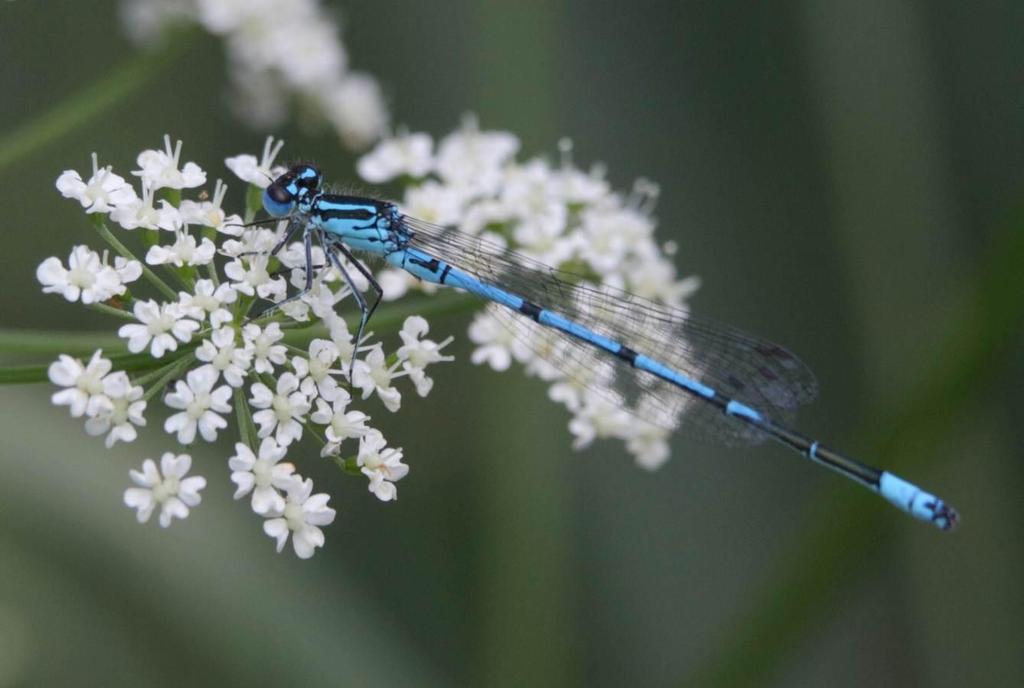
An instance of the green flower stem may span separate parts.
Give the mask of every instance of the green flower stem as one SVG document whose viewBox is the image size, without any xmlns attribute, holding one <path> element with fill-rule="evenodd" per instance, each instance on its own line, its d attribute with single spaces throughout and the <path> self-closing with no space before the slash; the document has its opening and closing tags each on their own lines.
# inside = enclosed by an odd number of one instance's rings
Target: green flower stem
<svg viewBox="0 0 1024 688">
<path fill-rule="evenodd" d="M 309 352 L 306 350 L 296 346 L 289 344 L 285 344 L 287 350 L 291 353 L 300 357 L 305 358 L 309 358 Z"/>
<path fill-rule="evenodd" d="M 262 198 L 264 190 L 260 187 L 250 183 L 247 189 L 246 194 L 246 206 L 244 218 L 244 222 L 251 222 L 262 207 Z"/>
<path fill-rule="evenodd" d="M 255 449 L 257 447 L 258 437 L 249 406 L 245 395 L 244 388 L 236 388 L 234 391 L 234 402 L 239 432 L 240 440 L 249 447 Z"/>
<path fill-rule="evenodd" d="M 277 384 L 277 380 L 271 373 L 256 373 L 255 375 L 256 379 L 267 387 L 272 393 L 276 394 Z"/>
<path fill-rule="evenodd" d="M 113 334 L 88 332 L 73 332 L 0 328 L 0 352 L 7 354 L 37 354 L 43 356 L 54 356 L 63 353 L 73 356 L 87 356 L 97 349 L 124 351 L 125 341 Z"/>
<path fill-rule="evenodd" d="M 48 370 L 50 363 L 0 367 L 0 384 L 16 384 L 44 382 L 48 381 Z M 146 353 L 135 354 L 127 353 L 120 353 L 106 356 L 112 363 L 114 369 L 131 373 L 149 371 L 161 368 L 166 364 Z M 72 347 L 66 347 L 59 353 L 67 353 L 79 358 L 87 358 L 96 348 L 105 348 L 101 345 L 90 347 L 82 351 L 77 351 Z M 55 336 L 62 337 L 64 333 L 56 333 Z"/>
<path fill-rule="evenodd" d="M 182 193 L 180 189 L 165 188 L 160 189 L 159 195 L 160 199 L 165 200 L 171 205 L 176 207 L 180 206 L 182 199 Z"/>
<path fill-rule="evenodd" d="M 102 303 L 96 303 L 86 306 L 92 310 L 114 316 L 126 320 L 135 321 L 135 318 L 132 312 L 118 308 L 113 307 Z"/>
<path fill-rule="evenodd" d="M 312 437 L 318 441 L 321 446 L 325 445 L 328 441 L 326 439 L 313 424 L 314 423 L 308 421 L 302 423 L 305 429 Z"/>
<path fill-rule="evenodd" d="M 336 466 L 348 475 L 362 475 L 361 471 L 358 465 L 357 457 L 342 458 L 341 456 L 332 456 L 331 459 Z"/>
<path fill-rule="evenodd" d="M 109 230 L 101 218 L 97 218 L 94 225 L 101 236 L 107 242 L 123 257 L 130 260 L 138 260 L 131 251 L 118 240 Z M 177 293 L 154 273 L 143 261 L 139 261 L 142 266 L 143 274 L 151 284 L 155 287 L 166 297 L 172 301 L 177 301 L 178 297 Z"/>
<path fill-rule="evenodd" d="M 0 138 L 0 170 L 5 170 L 47 145 L 51 144 L 121 103 L 156 77 L 183 52 L 190 47 L 190 36 L 197 32 L 180 32 L 169 36 L 159 50 L 134 56 L 104 76 L 67 98 L 45 113 L 33 116 L 31 121 Z"/>
<path fill-rule="evenodd" d="M 164 366 L 164 374 L 160 376 L 150 389 L 145 392 L 143 399 L 148 401 L 159 392 L 165 388 L 168 383 L 183 374 L 188 366 L 192 363 L 195 357 L 191 351 L 186 354 Z"/>
<path fill-rule="evenodd" d="M 217 271 L 216 260 L 213 260 L 205 266 L 205 271 L 207 278 L 211 280 L 215 289 L 220 285 L 219 277 Z M 217 237 L 217 233 L 215 229 L 211 227 L 204 227 L 201 232 L 201 237 L 209 239 L 216 244 Z"/>
</svg>

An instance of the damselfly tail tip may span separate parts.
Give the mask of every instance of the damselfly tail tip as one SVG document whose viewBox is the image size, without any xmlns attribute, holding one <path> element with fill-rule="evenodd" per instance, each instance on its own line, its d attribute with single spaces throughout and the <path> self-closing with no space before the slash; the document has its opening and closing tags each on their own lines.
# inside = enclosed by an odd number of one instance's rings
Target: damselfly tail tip
<svg viewBox="0 0 1024 688">
<path fill-rule="evenodd" d="M 957 511 L 953 508 L 939 499 L 933 507 L 933 513 L 932 522 L 940 529 L 944 531 L 948 531 L 952 530 L 958 526 L 960 517 Z"/>
</svg>

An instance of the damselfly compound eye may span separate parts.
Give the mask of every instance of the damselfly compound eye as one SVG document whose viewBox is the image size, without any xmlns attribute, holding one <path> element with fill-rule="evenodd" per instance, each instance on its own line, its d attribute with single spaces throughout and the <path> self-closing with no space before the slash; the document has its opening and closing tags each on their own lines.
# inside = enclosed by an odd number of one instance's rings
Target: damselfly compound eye
<svg viewBox="0 0 1024 688">
<path fill-rule="evenodd" d="M 263 197 L 263 205 L 266 211 L 271 215 L 276 217 L 286 215 L 290 213 L 294 205 L 294 196 L 288 189 L 281 185 L 279 179 L 266 188 Z"/>
</svg>

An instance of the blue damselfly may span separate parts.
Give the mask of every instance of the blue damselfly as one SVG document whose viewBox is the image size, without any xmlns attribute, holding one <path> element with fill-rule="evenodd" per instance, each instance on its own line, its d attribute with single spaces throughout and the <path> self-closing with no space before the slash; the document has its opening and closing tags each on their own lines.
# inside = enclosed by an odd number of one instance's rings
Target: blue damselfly
<svg viewBox="0 0 1024 688">
<path fill-rule="evenodd" d="M 733 328 L 611 288 L 584 284 L 579 278 L 468 234 L 403 215 L 395 205 L 387 201 L 322 192 L 320 170 L 309 164 L 297 164 L 273 181 L 264 191 L 263 206 L 272 217 L 291 220 L 274 253 L 301 234 L 306 256 L 306 285 L 292 300 L 312 288 L 314 275 L 312 251 L 315 240 L 350 287 L 362 314 L 355 341 L 359 341 L 383 291 L 352 251 L 378 257 L 424 281 L 461 289 L 485 300 L 490 310 L 529 346 L 537 341 L 536 328 L 559 333 L 564 344 L 548 362 L 571 376 L 586 371 L 580 381 L 648 422 L 726 444 L 753 444 L 770 437 L 881 495 L 899 508 L 946 531 L 957 523 L 957 513 L 942 500 L 893 474 L 852 459 L 788 427 L 788 420 L 799 406 L 813 400 L 817 387 L 811 370 L 786 349 Z M 374 292 L 371 302 L 358 289 L 338 256 L 360 272 Z"/>
</svg>

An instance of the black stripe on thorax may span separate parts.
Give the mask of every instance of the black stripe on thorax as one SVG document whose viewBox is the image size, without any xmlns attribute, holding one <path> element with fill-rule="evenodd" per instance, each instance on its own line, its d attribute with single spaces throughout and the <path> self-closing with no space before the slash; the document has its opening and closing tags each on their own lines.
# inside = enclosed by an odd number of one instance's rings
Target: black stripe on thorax
<svg viewBox="0 0 1024 688">
<path fill-rule="evenodd" d="M 337 208 L 325 207 L 322 205 L 316 209 L 319 215 L 326 220 L 336 219 L 355 220 L 369 220 L 377 217 L 374 212 L 364 208 Z"/>
<path fill-rule="evenodd" d="M 428 271 L 436 273 L 440 267 L 440 261 L 435 258 L 431 258 L 428 260 L 421 259 L 416 257 L 410 257 L 407 262 L 420 266 L 428 270 Z"/>
</svg>

